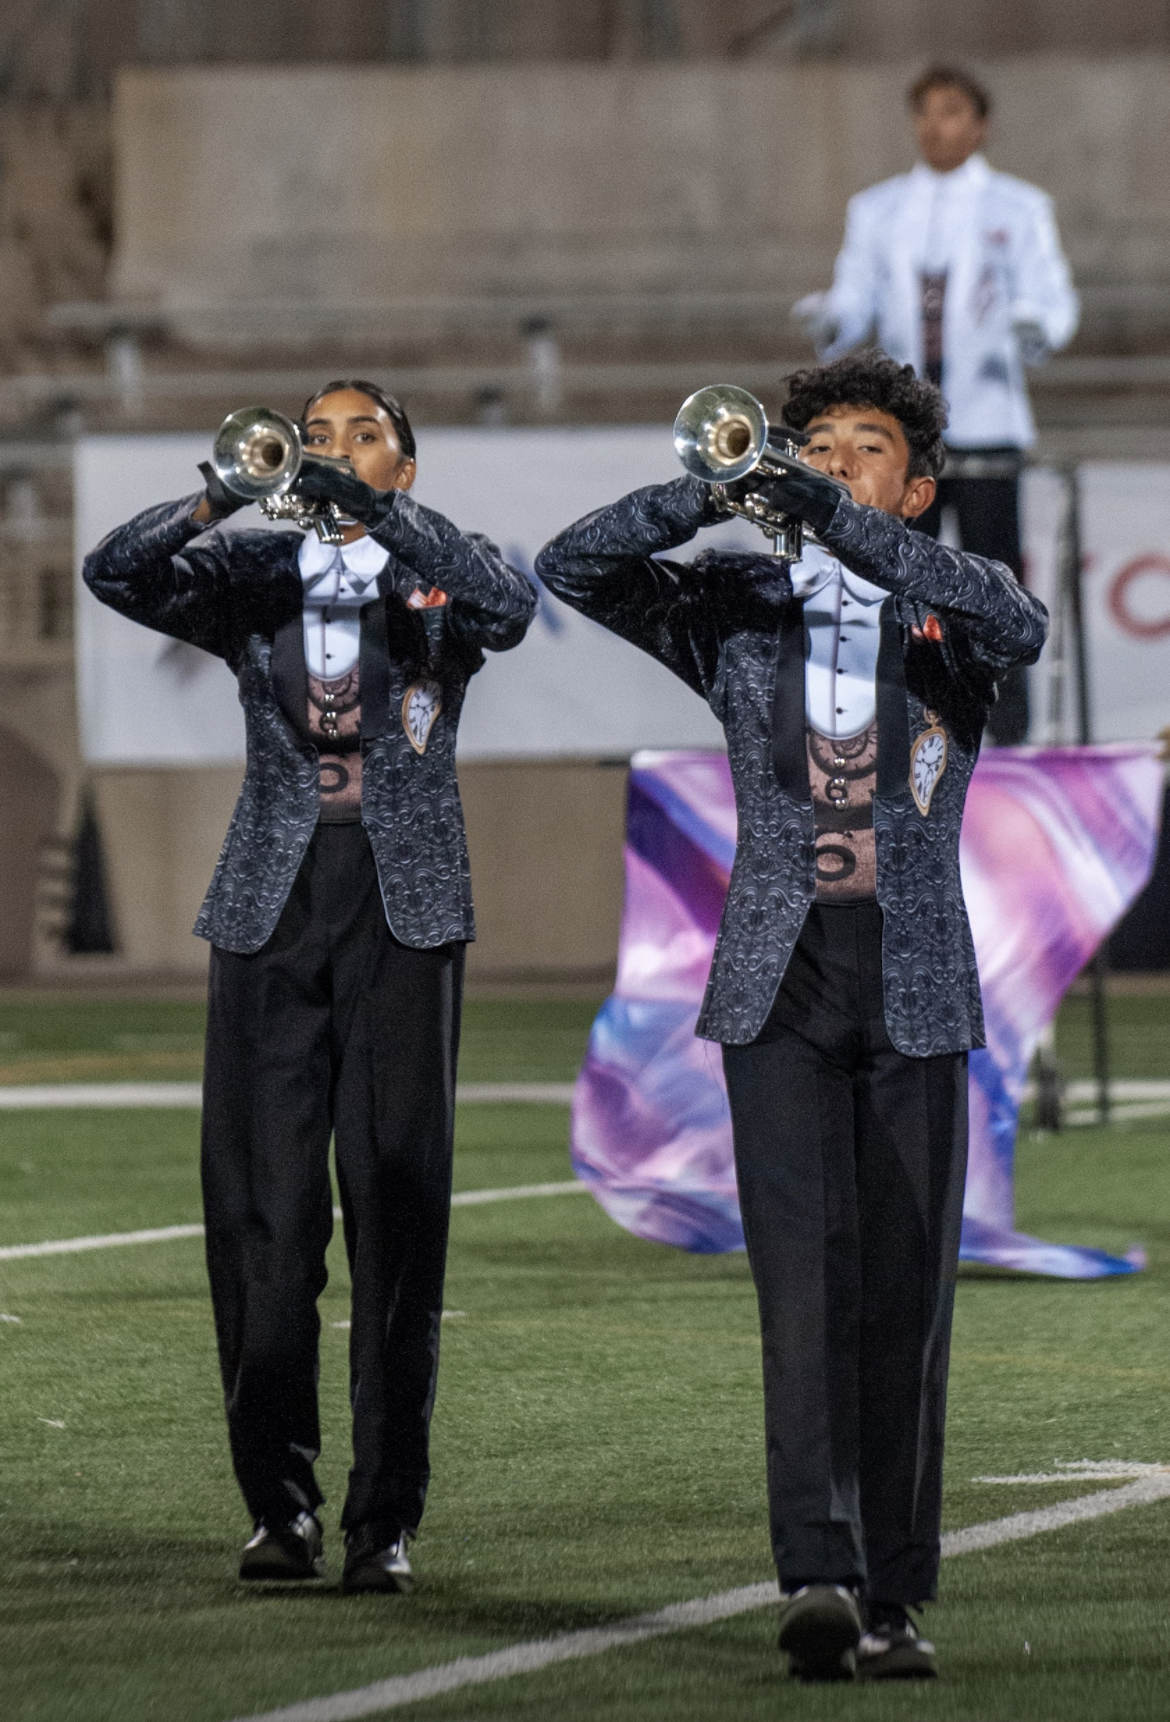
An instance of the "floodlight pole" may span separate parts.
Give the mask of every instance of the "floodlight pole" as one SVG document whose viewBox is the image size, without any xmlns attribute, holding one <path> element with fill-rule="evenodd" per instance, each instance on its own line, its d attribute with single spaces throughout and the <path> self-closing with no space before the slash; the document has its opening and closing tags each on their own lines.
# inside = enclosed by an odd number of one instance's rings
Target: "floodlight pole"
<svg viewBox="0 0 1170 1722">
<path fill-rule="evenodd" d="M 1066 512 L 1063 539 L 1063 596 L 1067 604 L 1072 637 L 1073 676 L 1076 697 L 1077 737 L 1081 746 L 1092 744 L 1092 717 L 1083 587 L 1083 563 L 1079 471 L 1074 462 L 1062 469 L 1066 492 Z M 1110 1057 L 1106 985 L 1108 970 L 1107 946 L 1104 940 L 1090 962 L 1089 972 L 1094 1068 L 1099 1122 L 1107 1125 L 1110 1114 Z"/>
</svg>

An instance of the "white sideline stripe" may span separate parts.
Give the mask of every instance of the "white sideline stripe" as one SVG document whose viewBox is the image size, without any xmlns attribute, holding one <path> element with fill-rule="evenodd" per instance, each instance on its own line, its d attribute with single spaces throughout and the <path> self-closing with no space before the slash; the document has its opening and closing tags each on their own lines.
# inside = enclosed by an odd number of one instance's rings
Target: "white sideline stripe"
<svg viewBox="0 0 1170 1722">
<path fill-rule="evenodd" d="M 597 1655 L 663 1635 L 724 1620 L 778 1602 L 777 1583 L 765 1582 L 670 1606 L 655 1613 L 632 1617 L 608 1627 L 587 1629 L 540 1640 L 524 1642 L 484 1656 L 462 1658 L 408 1675 L 393 1677 L 363 1687 L 240 1718 L 235 1722 L 348 1722 L 459 1689 L 542 1669 L 556 1663 Z M 942 1537 L 943 1559 L 974 1552 L 1170 1497 L 1170 1474 L 1148 1476 L 1123 1488 L 1103 1491 L 1046 1508 L 974 1525 Z"/>
<path fill-rule="evenodd" d="M 199 1082 L 113 1082 L 109 1083 L 68 1083 L 47 1085 L 0 1086 L 0 1109 L 113 1108 L 201 1108 L 203 1091 Z M 457 1086 L 456 1097 L 458 1103 L 509 1103 L 570 1105 L 573 1097 L 574 1083 L 513 1082 L 509 1083 L 470 1083 Z"/>
<path fill-rule="evenodd" d="M 186 1224 L 167 1227 L 0 1247 L 0 1261 L 76 1253 L 116 1247 L 202 1237 L 204 1233 L 203 1224 Z M 461 1192 L 452 1195 L 452 1206 L 471 1206 L 517 1199 L 554 1196 L 584 1191 L 588 1186 L 576 1180 L 571 1181 Z M 341 1218 L 341 1209 L 334 1209 L 334 1218 Z"/>
<path fill-rule="evenodd" d="M 1170 1111 L 1170 1099 L 1136 1102 L 1110 1103 L 1109 1115 L 1111 1123 L 1164 1116 Z M 1071 1126 L 1096 1125 L 1099 1121 L 1099 1108 L 1095 1105 L 1085 1107 L 1079 1106 L 1069 1108 L 1065 1116 L 1065 1122 Z"/>
<path fill-rule="evenodd" d="M 1170 1099 L 1170 1079 L 1111 1079 L 1109 1086 L 1111 1096 L 1121 1100 L 1139 1100 Z M 1097 1083 L 1093 1080 L 1078 1080 L 1069 1084 L 1066 1092 L 1069 1102 L 1084 1102 L 1095 1101 L 1097 1096 Z"/>
<path fill-rule="evenodd" d="M 0 1087 L 0 1109 L 117 1108 L 199 1108 L 201 1104 L 201 1084 L 190 1082 L 78 1083 Z"/>
<path fill-rule="evenodd" d="M 203 1101 L 200 1082 L 97 1082 L 7 1086 L 0 1085 L 0 1109 L 113 1108 L 200 1108 Z M 572 1104 L 575 1084 L 567 1082 L 460 1083 L 455 1096 L 460 1104 Z M 1118 1117 L 1155 1116 L 1170 1108 L 1170 1079 L 1117 1079 L 1110 1083 L 1110 1095 Z M 1095 1118 L 1096 1083 L 1080 1079 L 1068 1085 L 1065 1094 L 1070 1123 Z M 1033 1085 L 1025 1087 L 1023 1099 L 1035 1099 Z"/>
</svg>

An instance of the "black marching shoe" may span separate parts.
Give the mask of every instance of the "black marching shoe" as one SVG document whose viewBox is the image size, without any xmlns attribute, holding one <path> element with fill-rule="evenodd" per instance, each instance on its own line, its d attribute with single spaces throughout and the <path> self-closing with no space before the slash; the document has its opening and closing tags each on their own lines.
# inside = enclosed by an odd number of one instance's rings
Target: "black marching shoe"
<svg viewBox="0 0 1170 1722">
<path fill-rule="evenodd" d="M 321 1577 L 324 1571 L 323 1534 L 320 1523 L 312 1513 L 303 1510 L 292 1522 L 275 1526 L 258 1523 L 254 1535 L 242 1552 L 239 1571 L 239 1579 L 247 1581 L 294 1581 Z"/>
<path fill-rule="evenodd" d="M 342 1590 L 351 1593 L 365 1592 L 408 1593 L 413 1589 L 414 1580 L 407 1549 L 413 1534 L 403 1529 L 390 1542 L 376 1527 L 362 1526 L 347 1534 L 345 1561 L 342 1580 Z"/>
<path fill-rule="evenodd" d="M 920 1635 L 907 1609 L 900 1605 L 872 1604 L 869 1609 L 869 1624 L 856 1649 L 857 1678 L 863 1680 L 900 1679 L 932 1679 L 937 1677 L 935 1646 Z"/>
<path fill-rule="evenodd" d="M 810 1682 L 852 1681 L 855 1676 L 855 1653 L 862 1635 L 861 1615 L 856 1595 L 845 1586 L 833 1584 L 813 1584 L 804 1586 L 782 1600 L 779 1631 L 779 1649 L 789 1657 L 789 1673 L 792 1678 Z"/>
</svg>

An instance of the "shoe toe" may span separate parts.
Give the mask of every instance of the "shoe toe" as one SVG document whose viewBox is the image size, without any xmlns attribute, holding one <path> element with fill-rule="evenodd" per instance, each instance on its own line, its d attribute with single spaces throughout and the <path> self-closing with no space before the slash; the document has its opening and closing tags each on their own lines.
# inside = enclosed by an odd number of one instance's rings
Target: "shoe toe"
<svg viewBox="0 0 1170 1722">
<path fill-rule="evenodd" d="M 854 1650 L 847 1650 L 835 1659 L 820 1659 L 808 1660 L 790 1655 L 788 1671 L 790 1678 L 805 1683 L 829 1683 L 853 1681 L 856 1677 L 857 1668 Z"/>
<path fill-rule="evenodd" d="M 862 1680 L 930 1679 L 937 1678 L 936 1649 L 931 1642 L 910 1632 L 890 1634 L 878 1633 L 864 1635 L 858 1645 L 857 1658 L 857 1677 Z"/>
<path fill-rule="evenodd" d="M 781 1614 L 778 1647 L 789 1656 L 789 1670 L 793 1677 L 805 1681 L 831 1681 L 852 1680 L 855 1669 L 855 1650 L 861 1636 L 861 1623 L 856 1597 L 842 1585 L 805 1586 L 787 1600 Z"/>
<path fill-rule="evenodd" d="M 240 1580 L 258 1582 L 278 1582 L 304 1580 L 321 1576 L 324 1570 L 323 1541 L 320 1526 L 312 1515 L 303 1512 L 292 1524 L 276 1527 L 260 1525 L 242 1552 L 239 1569 Z"/>
<path fill-rule="evenodd" d="M 360 1543 L 350 1548 L 343 1574 L 342 1586 L 348 1592 L 375 1592 L 408 1594 L 414 1587 L 414 1578 L 407 1552 L 406 1539 L 404 1538 L 383 1549 L 366 1548 Z"/>
</svg>

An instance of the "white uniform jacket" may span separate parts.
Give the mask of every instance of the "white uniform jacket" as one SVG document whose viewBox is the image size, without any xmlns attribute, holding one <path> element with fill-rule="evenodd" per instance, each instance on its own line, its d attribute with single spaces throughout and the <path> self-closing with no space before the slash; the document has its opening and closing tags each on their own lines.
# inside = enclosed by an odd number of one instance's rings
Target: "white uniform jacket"
<svg viewBox="0 0 1170 1722">
<path fill-rule="evenodd" d="M 837 329 L 824 357 L 834 358 L 872 335 L 890 356 L 923 372 L 922 273 L 946 268 L 947 276 L 943 318 L 943 391 L 951 413 L 946 441 L 954 447 L 1029 446 L 1036 437 L 1014 324 L 1039 324 L 1049 349 L 1061 349 L 1075 333 L 1079 310 L 1048 195 L 1030 184 L 994 170 L 976 153 L 960 168 L 942 176 L 921 163 L 908 173 L 875 185 L 850 200 L 844 241 L 822 310 Z"/>
</svg>

